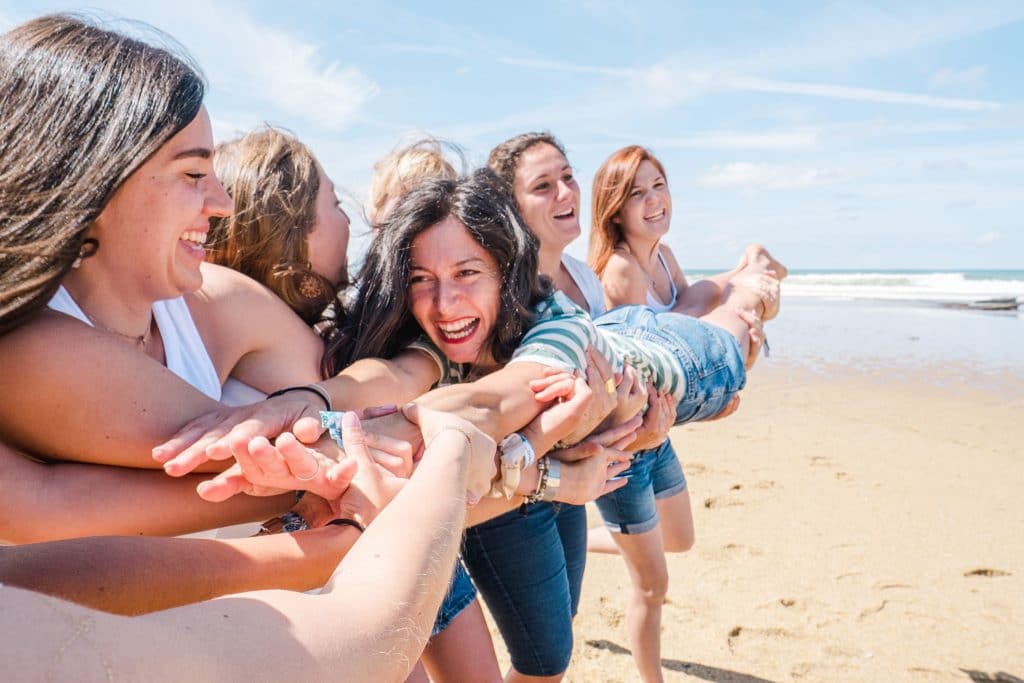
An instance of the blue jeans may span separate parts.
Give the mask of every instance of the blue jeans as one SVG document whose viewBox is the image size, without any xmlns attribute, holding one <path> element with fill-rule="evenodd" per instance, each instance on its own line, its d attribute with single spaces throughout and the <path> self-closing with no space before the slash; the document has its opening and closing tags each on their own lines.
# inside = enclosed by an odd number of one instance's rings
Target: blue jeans
<svg viewBox="0 0 1024 683">
<path fill-rule="evenodd" d="M 630 467 L 622 474 L 629 477 L 628 483 L 623 487 L 598 498 L 595 503 L 607 527 L 613 532 L 627 534 L 639 534 L 655 528 L 659 522 L 656 500 L 670 497 L 678 494 L 686 489 L 687 483 L 679 461 L 670 440 L 666 439 L 661 445 L 655 448 L 639 452 L 634 455 Z"/>
<path fill-rule="evenodd" d="M 626 305 L 615 308 L 595 320 L 595 325 L 620 335 L 659 345 L 672 351 L 682 368 L 685 382 L 685 391 L 676 408 L 676 424 L 707 419 L 716 416 L 745 385 L 744 361 L 737 340 L 727 331 L 692 317 L 672 312 L 657 313 L 647 306 Z"/>
<path fill-rule="evenodd" d="M 430 636 L 435 636 L 445 630 L 454 618 L 476 598 L 476 590 L 460 558 L 456 563 L 455 569 L 445 597 L 441 605 Z"/>
<path fill-rule="evenodd" d="M 556 503 L 535 503 L 527 506 L 525 515 L 515 510 L 466 530 L 463 548 L 463 559 L 498 626 L 508 649 L 513 667 L 520 673 L 535 676 L 553 676 L 567 670 L 573 647 L 572 620 L 577 610 L 586 557 L 587 525 L 585 507 Z"/>
</svg>

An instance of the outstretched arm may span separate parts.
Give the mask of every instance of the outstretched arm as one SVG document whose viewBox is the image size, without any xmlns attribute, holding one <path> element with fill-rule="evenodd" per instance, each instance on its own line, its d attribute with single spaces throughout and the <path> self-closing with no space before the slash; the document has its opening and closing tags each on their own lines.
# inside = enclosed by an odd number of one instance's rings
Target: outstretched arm
<svg viewBox="0 0 1024 683">
<path fill-rule="evenodd" d="M 3 586 L 5 608 L 0 617 L 2 627 L 26 634 L 25 647 L 0 660 L 0 678 L 70 678 L 83 681 L 108 680 L 111 675 L 150 680 L 302 679 L 356 681 L 403 681 L 424 647 L 451 574 L 464 520 L 469 440 L 452 428 L 439 431 L 424 462 L 406 486 L 382 512 L 346 556 L 321 596 L 312 596 L 285 591 L 247 593 L 131 619 L 103 614 L 72 604 Z M 269 644 L 239 651 L 238 642 Z M 88 627 L 88 638 L 81 638 L 82 627 Z M 476 454 L 493 459 L 493 454 Z"/>
<path fill-rule="evenodd" d="M 0 443 L 0 481 L 4 482 L 4 514 L 0 514 L 0 542 L 25 543 L 108 534 L 139 535 L 171 535 L 189 533 L 220 526 L 262 520 L 286 510 L 293 502 L 293 495 L 260 498 L 239 496 L 222 504 L 211 504 L 196 495 L 195 487 L 204 478 L 201 474 L 174 481 L 161 472 L 71 463 L 44 463 L 32 460 Z"/>
</svg>

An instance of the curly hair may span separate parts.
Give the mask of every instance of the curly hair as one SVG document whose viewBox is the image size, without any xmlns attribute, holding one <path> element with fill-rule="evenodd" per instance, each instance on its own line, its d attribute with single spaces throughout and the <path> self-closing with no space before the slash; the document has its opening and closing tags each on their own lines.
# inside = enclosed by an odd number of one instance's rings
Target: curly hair
<svg viewBox="0 0 1024 683">
<path fill-rule="evenodd" d="M 533 306 L 550 294 L 550 281 L 537 274 L 537 239 L 525 227 L 512 200 L 491 171 L 482 169 L 462 178 L 427 180 L 400 200 L 384 222 L 370 247 L 358 277 L 359 289 L 358 295 L 342 325 L 329 340 L 323 368 L 325 375 L 332 375 L 356 360 L 371 357 L 391 358 L 424 333 L 411 314 L 408 287 L 412 246 L 417 236 L 449 217 L 453 217 L 463 224 L 473 239 L 495 259 L 501 274 L 501 290 L 498 315 L 485 346 L 497 363 L 506 363 L 534 320 Z"/>
</svg>

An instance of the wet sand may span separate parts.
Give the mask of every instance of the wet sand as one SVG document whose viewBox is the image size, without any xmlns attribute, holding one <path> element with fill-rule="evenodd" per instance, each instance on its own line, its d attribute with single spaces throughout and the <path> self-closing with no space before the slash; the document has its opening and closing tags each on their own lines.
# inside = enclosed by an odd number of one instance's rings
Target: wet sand
<svg viewBox="0 0 1024 683">
<path fill-rule="evenodd" d="M 725 421 L 675 428 L 672 437 L 685 466 L 693 501 L 697 540 L 691 552 L 669 556 L 670 586 L 663 616 L 663 671 L 667 681 L 1018 681 L 1024 678 L 1024 398 L 1024 374 L 1018 367 L 978 368 L 969 355 L 947 359 L 948 352 L 906 363 L 892 359 L 811 363 L 785 356 L 758 365 L 738 413 Z M 624 608 L 629 579 L 619 557 L 589 555 L 569 681 L 637 681 L 624 624 Z M 503 666 L 507 661 L 499 635 L 494 634 Z M 591 526 L 600 522 L 591 510 Z"/>
</svg>

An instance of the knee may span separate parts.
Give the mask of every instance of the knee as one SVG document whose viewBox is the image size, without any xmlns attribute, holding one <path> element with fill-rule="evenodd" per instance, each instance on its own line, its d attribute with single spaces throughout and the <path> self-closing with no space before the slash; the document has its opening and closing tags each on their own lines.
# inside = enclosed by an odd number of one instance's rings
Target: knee
<svg viewBox="0 0 1024 683">
<path fill-rule="evenodd" d="M 651 572 L 641 578 L 638 584 L 634 586 L 634 591 L 637 597 L 647 604 L 658 605 L 662 604 L 667 594 L 669 578 L 667 568 L 663 567 Z"/>
<path fill-rule="evenodd" d="M 695 533 L 692 527 L 678 534 L 663 539 L 664 549 L 666 553 L 681 553 L 689 551 L 693 546 L 695 542 Z"/>
</svg>

